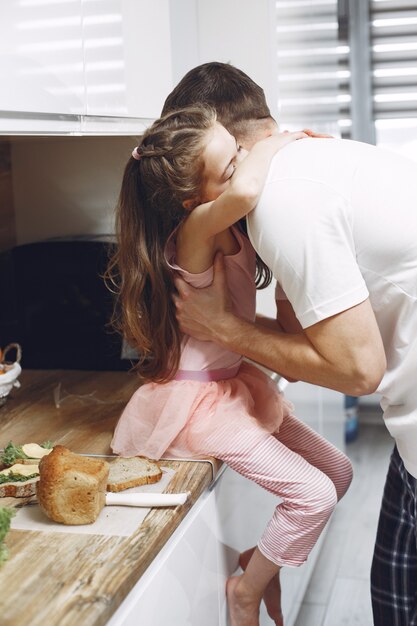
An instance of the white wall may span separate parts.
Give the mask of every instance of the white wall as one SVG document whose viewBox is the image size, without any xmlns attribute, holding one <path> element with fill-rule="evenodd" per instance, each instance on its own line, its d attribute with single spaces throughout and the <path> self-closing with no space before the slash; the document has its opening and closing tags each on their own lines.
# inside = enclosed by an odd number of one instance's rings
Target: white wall
<svg viewBox="0 0 417 626">
<path fill-rule="evenodd" d="M 14 141 L 12 148 L 13 176 L 17 243 L 21 244 L 46 239 L 50 237 L 86 234 L 101 234 L 113 232 L 113 213 L 120 187 L 123 169 L 138 139 L 126 137 L 57 137 L 55 138 L 27 138 Z"/>
<path fill-rule="evenodd" d="M 243 70 L 264 89 L 273 116 L 277 117 L 277 101 L 278 87 L 277 74 L 275 1 L 271 0 L 198 0 L 199 46 L 200 62 L 216 61 L 229 62 Z"/>
<path fill-rule="evenodd" d="M 198 0 L 174 0 L 170 4 L 171 43 L 172 47 L 172 64 L 173 86 L 177 84 L 186 73 L 193 67 L 201 63 L 199 40 L 198 13 Z"/>
<path fill-rule="evenodd" d="M 277 78 L 275 1 L 270 0 L 176 0 L 170 5 L 173 51 L 172 65 L 174 84 L 178 82 L 188 70 L 199 64 L 212 61 L 229 62 L 244 71 L 264 88 L 272 113 L 276 118 L 278 111 L 277 103 L 278 83 Z"/>
</svg>

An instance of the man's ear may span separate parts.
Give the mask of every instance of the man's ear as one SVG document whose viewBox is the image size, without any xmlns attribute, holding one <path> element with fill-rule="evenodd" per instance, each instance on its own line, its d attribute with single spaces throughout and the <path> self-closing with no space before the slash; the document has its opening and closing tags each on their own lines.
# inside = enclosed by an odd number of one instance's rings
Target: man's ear
<svg viewBox="0 0 417 626">
<path fill-rule="evenodd" d="M 199 202 L 196 198 L 192 199 L 188 199 L 183 201 L 183 206 L 187 211 L 191 211 L 192 210 L 197 206 L 198 206 Z"/>
</svg>

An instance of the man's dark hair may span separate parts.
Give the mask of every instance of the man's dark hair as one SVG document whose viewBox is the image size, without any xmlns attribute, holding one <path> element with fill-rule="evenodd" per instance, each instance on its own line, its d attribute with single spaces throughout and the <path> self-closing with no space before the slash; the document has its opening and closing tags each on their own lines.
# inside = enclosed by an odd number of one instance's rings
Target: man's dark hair
<svg viewBox="0 0 417 626">
<path fill-rule="evenodd" d="M 177 109 L 194 104 L 208 104 L 216 110 L 218 119 L 231 133 L 237 137 L 248 131 L 248 123 L 263 120 L 272 120 L 271 114 L 265 98 L 263 89 L 258 85 L 244 72 L 228 63 L 214 62 L 209 62 L 193 68 L 186 74 L 169 95 L 164 104 L 162 115 Z"/>
</svg>

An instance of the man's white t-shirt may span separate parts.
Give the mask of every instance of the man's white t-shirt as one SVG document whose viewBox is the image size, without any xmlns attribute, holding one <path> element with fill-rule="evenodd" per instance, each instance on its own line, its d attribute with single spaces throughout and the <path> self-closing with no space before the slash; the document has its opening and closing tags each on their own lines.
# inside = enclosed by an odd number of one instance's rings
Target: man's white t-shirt
<svg viewBox="0 0 417 626">
<path fill-rule="evenodd" d="M 387 357 L 387 370 L 378 390 L 383 395 L 381 403 L 387 428 L 395 439 L 401 456 L 408 471 L 417 478 L 417 164 L 392 152 L 354 141 L 331 139 L 303 139 L 289 145 L 274 157 L 265 187 L 257 207 L 248 217 L 249 236 L 256 250 L 271 269 L 284 294 L 290 301 L 301 324 L 305 328 L 362 302 L 369 297 L 379 326 Z"/>
</svg>

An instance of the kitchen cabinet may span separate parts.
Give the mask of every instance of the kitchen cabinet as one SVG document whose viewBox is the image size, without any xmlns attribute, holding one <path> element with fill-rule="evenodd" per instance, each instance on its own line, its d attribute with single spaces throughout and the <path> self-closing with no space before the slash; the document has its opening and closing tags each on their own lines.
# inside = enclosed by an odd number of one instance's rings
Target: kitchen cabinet
<svg viewBox="0 0 417 626">
<path fill-rule="evenodd" d="M 2 5 L 2 18 L 0 22 L 0 54 L 2 61 L 0 68 L 0 134 L 67 134 L 137 134 L 159 115 L 165 98 L 172 87 L 170 23 L 169 0 L 69 0 L 65 2 L 47 2 L 40 0 L 6 0 Z"/>
<path fill-rule="evenodd" d="M 238 555 L 236 551 L 233 556 L 235 563 L 229 569 L 223 564 L 224 555 L 217 511 L 217 489 L 207 491 L 202 495 L 184 521 L 115 614 L 106 626 L 135 626 L 139 624 L 181 626 L 227 626 L 227 612 L 224 590 L 228 570 L 233 571 L 236 566 Z"/>
<path fill-rule="evenodd" d="M 263 86 L 274 114 L 277 100 L 275 37 L 272 0 L 262 3 L 246 0 L 239 2 L 239 21 L 234 20 L 237 5 L 234 1 L 170 0 L 3 0 L 1 4 L 0 37 L 0 135 L 28 134 L 139 135 L 161 111 L 165 97 L 190 68 L 199 64 L 215 60 L 230 62 L 245 71 Z M 247 41 L 257 41 L 256 48 L 241 44 Z"/>
<path fill-rule="evenodd" d="M 159 116 L 166 96 L 172 87 L 170 21 L 169 0 L 134 0 L 103 0 L 97 1 L 83 0 L 82 33 L 84 52 L 84 69 L 86 96 L 84 113 L 88 116 L 112 116 L 144 118 L 153 118 Z"/>
<path fill-rule="evenodd" d="M 2 12 L 0 24 L 0 54 L 2 61 L 0 67 L 0 109 L 5 112 L 40 114 L 71 115 L 81 115 L 84 111 L 83 51 L 81 9 L 81 0 L 63 3 L 18 2 L 14 0 L 6 0 L 2 4 Z"/>
</svg>

